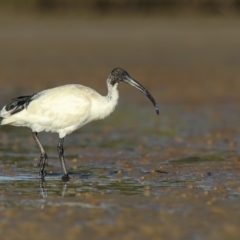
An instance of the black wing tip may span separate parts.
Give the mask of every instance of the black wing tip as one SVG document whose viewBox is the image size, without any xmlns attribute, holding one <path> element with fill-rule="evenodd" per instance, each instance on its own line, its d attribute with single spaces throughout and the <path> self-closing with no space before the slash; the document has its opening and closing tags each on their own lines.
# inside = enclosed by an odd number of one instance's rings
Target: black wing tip
<svg viewBox="0 0 240 240">
<path fill-rule="evenodd" d="M 0 117 L 0 126 L 1 124 L 3 119 L 4 118 Z"/>
<path fill-rule="evenodd" d="M 21 111 L 22 111 L 25 107 L 26 109 L 29 104 L 33 99 L 33 97 L 35 94 L 28 96 L 21 96 L 16 98 L 12 100 L 13 101 L 5 106 L 6 111 L 9 111 L 11 115 L 12 115 Z"/>
</svg>

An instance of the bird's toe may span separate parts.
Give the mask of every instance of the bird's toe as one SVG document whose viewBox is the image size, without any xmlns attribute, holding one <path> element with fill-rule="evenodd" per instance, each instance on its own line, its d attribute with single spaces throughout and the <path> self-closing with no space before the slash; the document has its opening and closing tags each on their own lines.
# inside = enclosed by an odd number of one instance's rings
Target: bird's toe
<svg viewBox="0 0 240 240">
<path fill-rule="evenodd" d="M 70 179 L 70 178 L 68 174 L 64 174 L 62 177 L 62 180 L 65 181 L 69 181 Z"/>
</svg>

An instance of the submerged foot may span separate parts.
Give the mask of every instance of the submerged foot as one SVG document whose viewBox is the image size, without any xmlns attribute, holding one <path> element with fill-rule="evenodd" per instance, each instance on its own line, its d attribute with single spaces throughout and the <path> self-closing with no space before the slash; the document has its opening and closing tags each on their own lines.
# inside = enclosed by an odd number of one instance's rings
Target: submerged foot
<svg viewBox="0 0 240 240">
<path fill-rule="evenodd" d="M 69 181 L 70 179 L 70 178 L 68 174 L 64 174 L 62 177 L 62 180 L 65 181 Z"/>
<path fill-rule="evenodd" d="M 38 165 L 36 166 L 41 167 L 43 165 L 48 166 L 48 157 L 46 153 L 44 153 L 40 155 L 40 159 Z"/>
<path fill-rule="evenodd" d="M 44 167 L 40 169 L 39 172 L 39 177 L 42 179 L 44 179 L 46 172 L 44 169 Z"/>
<path fill-rule="evenodd" d="M 47 162 L 48 158 L 46 153 L 40 155 L 40 160 L 38 164 L 39 169 L 40 167 L 39 172 L 39 176 L 42 178 L 44 178 L 46 171 L 45 173 L 45 168 L 48 164 Z"/>
</svg>

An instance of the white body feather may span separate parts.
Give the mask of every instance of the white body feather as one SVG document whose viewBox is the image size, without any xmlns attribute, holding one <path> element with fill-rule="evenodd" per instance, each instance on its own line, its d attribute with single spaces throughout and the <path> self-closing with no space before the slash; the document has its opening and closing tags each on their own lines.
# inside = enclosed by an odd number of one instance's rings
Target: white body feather
<svg viewBox="0 0 240 240">
<path fill-rule="evenodd" d="M 26 108 L 16 113 L 11 115 L 11 111 L 6 111 L 6 106 L 1 110 L 0 115 L 3 119 L 1 125 L 7 124 L 17 126 L 25 126 L 31 128 L 33 132 L 50 131 L 59 133 L 59 137 L 62 138 L 91 121 L 104 118 L 114 111 L 118 101 L 118 96 L 117 83 L 113 86 L 107 82 L 108 88 L 108 95 L 104 97 L 91 88 L 76 84 L 70 84 L 46 90 L 39 93 L 33 96 L 33 99 Z"/>
</svg>

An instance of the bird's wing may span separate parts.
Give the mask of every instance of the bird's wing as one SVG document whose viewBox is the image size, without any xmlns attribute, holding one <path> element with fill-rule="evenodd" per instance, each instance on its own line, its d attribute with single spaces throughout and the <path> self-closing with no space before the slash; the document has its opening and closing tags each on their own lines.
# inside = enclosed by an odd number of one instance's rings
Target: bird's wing
<svg viewBox="0 0 240 240">
<path fill-rule="evenodd" d="M 8 117 L 21 111 L 26 108 L 33 99 L 36 94 L 32 94 L 34 95 L 26 96 L 21 96 L 14 99 L 10 103 L 3 107 L 3 108 L 0 113 L 0 116 L 4 118 L 4 117 Z"/>
<path fill-rule="evenodd" d="M 70 126 L 87 122 L 88 114 L 91 108 L 91 98 L 88 92 L 95 94 L 94 90 L 90 92 L 89 88 L 79 85 L 74 85 L 72 84 L 58 87 L 46 90 L 34 95 L 22 97 L 16 99 L 11 103 L 4 107 L 1 112 L 1 116 L 6 119 L 3 119 L 2 124 L 9 124 L 25 126 L 31 127 L 34 125 L 38 125 L 45 129 L 55 129 L 64 128 Z"/>
<path fill-rule="evenodd" d="M 64 86 L 44 91 L 37 96 L 34 101 L 30 103 L 27 109 L 27 113 L 30 117 L 30 121 L 43 125 L 50 125 L 54 128 L 61 128 L 73 125 L 80 121 L 85 121 L 91 108 L 91 101 L 89 97 L 84 94 L 84 89 L 78 88 L 74 85 L 66 85 Z"/>
</svg>

